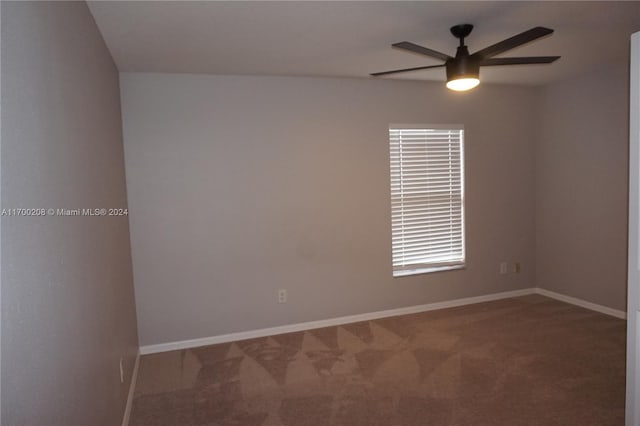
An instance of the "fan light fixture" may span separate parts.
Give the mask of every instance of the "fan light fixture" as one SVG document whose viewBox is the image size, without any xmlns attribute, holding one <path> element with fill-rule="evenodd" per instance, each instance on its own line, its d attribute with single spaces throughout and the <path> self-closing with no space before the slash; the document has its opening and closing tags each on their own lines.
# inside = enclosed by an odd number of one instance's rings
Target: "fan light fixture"
<svg viewBox="0 0 640 426">
<path fill-rule="evenodd" d="M 458 79 L 450 80 L 446 83 L 446 87 L 451 90 L 458 91 L 466 91 L 474 88 L 479 85 L 480 81 L 478 78 L 456 78 Z"/>
<path fill-rule="evenodd" d="M 470 57 L 466 46 L 462 45 L 458 49 L 455 60 L 448 60 L 445 65 L 446 67 L 447 80 L 446 87 L 451 90 L 458 91 L 466 91 L 475 87 L 480 83 L 479 74 L 480 62 Z"/>
</svg>

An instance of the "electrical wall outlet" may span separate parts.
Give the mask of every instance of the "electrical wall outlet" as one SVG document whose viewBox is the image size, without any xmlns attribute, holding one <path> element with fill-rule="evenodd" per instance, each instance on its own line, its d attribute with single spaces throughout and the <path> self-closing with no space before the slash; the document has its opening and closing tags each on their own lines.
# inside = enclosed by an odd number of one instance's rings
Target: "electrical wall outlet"
<svg viewBox="0 0 640 426">
<path fill-rule="evenodd" d="M 499 271 L 501 275 L 507 274 L 508 270 L 507 269 L 507 262 L 501 262 L 499 266 Z"/>
<path fill-rule="evenodd" d="M 287 290 L 285 289 L 279 289 L 278 292 L 278 303 L 286 303 L 287 301 Z"/>
<path fill-rule="evenodd" d="M 515 262 L 513 266 L 513 272 L 516 273 L 520 273 L 521 271 L 521 263 L 519 262 Z"/>
<path fill-rule="evenodd" d="M 124 383 L 124 373 L 123 362 L 123 358 L 121 357 L 119 362 L 120 374 L 120 379 L 121 383 Z"/>
</svg>

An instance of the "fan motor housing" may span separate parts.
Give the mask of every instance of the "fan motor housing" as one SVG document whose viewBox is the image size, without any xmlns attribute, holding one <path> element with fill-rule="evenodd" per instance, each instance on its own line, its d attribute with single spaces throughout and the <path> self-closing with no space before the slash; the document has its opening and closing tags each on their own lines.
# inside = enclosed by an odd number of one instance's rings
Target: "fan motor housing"
<svg viewBox="0 0 640 426">
<path fill-rule="evenodd" d="M 447 81 L 451 80 L 465 78 L 479 78 L 480 61 L 473 59 L 469 56 L 465 57 L 458 57 L 451 59 L 446 62 L 446 67 Z"/>
</svg>

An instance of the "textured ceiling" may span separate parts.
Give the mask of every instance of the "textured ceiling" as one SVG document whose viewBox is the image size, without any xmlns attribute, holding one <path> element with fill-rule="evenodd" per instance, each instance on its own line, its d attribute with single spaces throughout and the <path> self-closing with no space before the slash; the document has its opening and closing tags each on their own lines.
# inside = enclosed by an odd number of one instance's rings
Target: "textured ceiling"
<svg viewBox="0 0 640 426">
<path fill-rule="evenodd" d="M 120 71 L 343 77 L 369 78 L 368 73 L 400 68 L 439 64 L 437 60 L 391 48 L 391 42 L 410 41 L 454 56 L 457 41 L 449 32 L 449 27 L 459 23 L 470 23 L 476 26 L 466 42 L 472 52 L 536 26 L 545 26 L 555 30 L 554 34 L 499 56 L 559 55 L 563 57 L 554 64 L 482 68 L 481 79 L 486 82 L 535 85 L 568 78 L 575 74 L 599 67 L 605 62 L 627 62 L 630 33 L 640 30 L 640 2 L 482 2 L 402 2 L 256 2 L 222 1 L 212 2 L 90 1 L 89 6 Z M 403 78 L 417 80 L 444 80 L 444 69 L 433 69 L 384 78 Z"/>
</svg>

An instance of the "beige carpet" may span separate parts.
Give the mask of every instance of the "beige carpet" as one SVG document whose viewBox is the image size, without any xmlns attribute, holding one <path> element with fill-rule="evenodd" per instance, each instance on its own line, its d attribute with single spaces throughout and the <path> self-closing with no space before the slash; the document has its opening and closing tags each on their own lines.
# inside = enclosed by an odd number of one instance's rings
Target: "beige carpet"
<svg viewBox="0 0 640 426">
<path fill-rule="evenodd" d="M 398 425 L 517 426 L 521 425 L 602 426 L 624 424 L 625 369 L 625 321 L 539 296 L 524 297 L 410 315 L 151 355 L 142 357 L 130 426 L 149 425 L 264 425 L 302 426 L 331 425 Z"/>
</svg>

